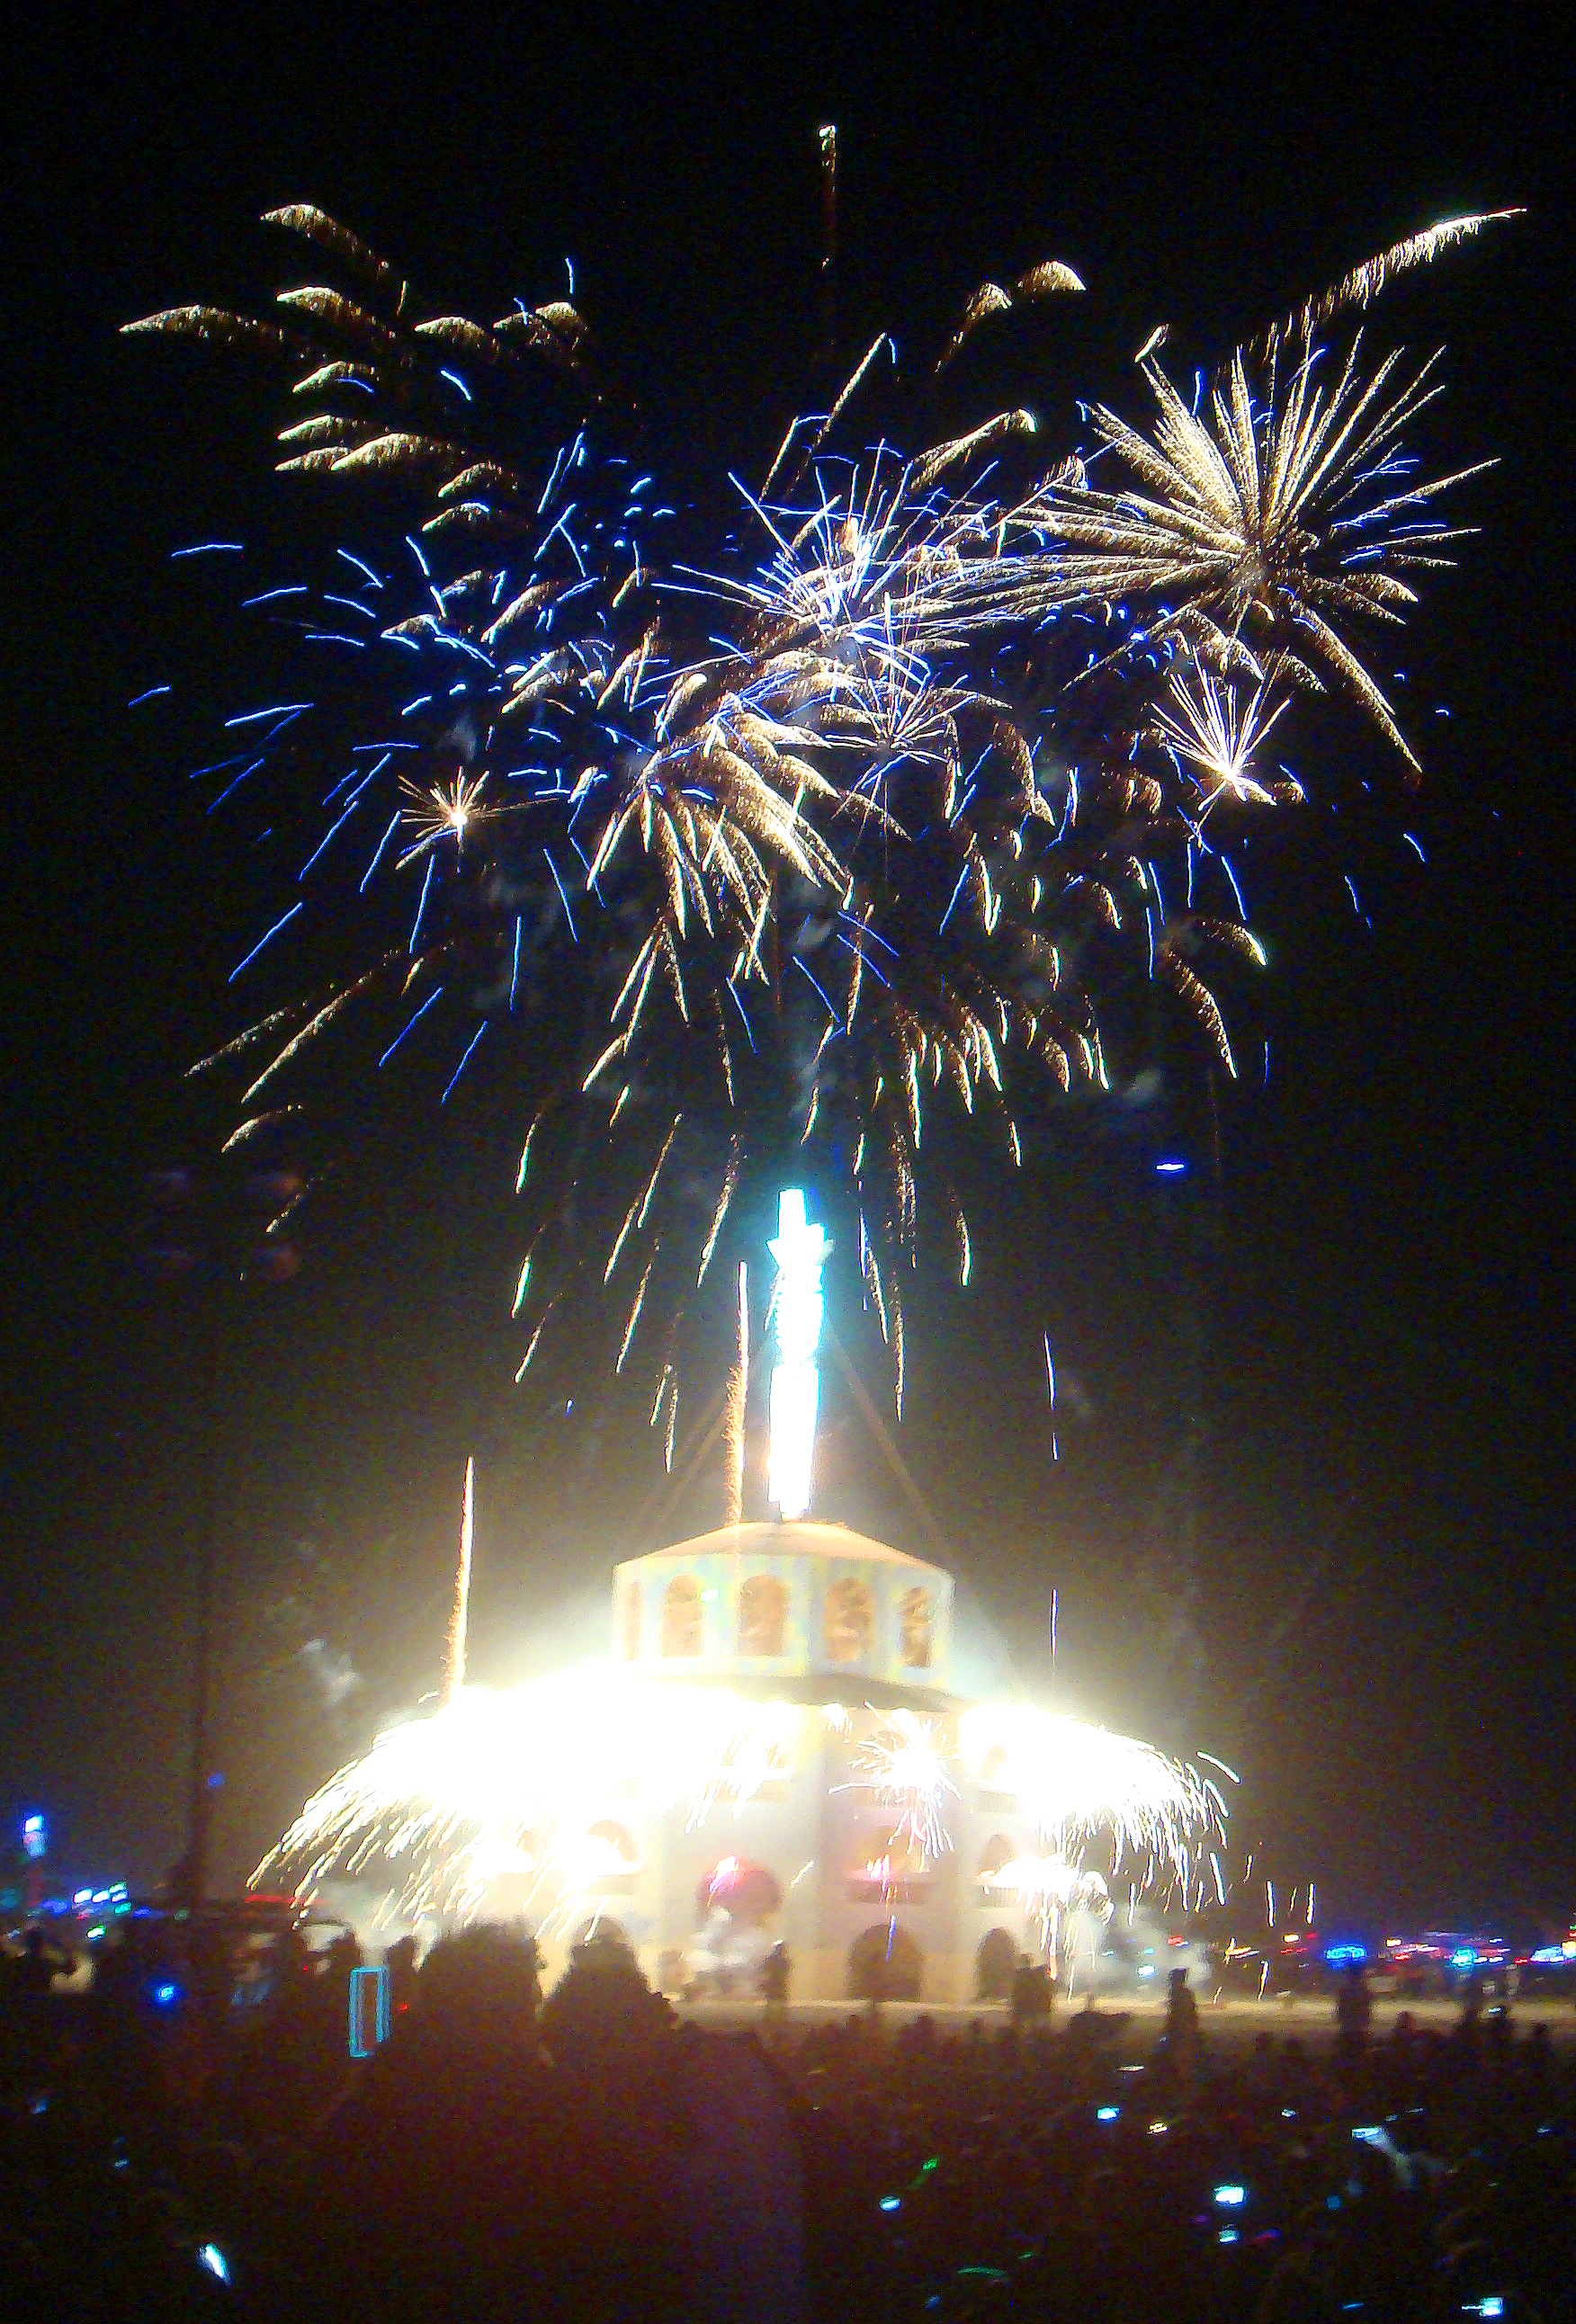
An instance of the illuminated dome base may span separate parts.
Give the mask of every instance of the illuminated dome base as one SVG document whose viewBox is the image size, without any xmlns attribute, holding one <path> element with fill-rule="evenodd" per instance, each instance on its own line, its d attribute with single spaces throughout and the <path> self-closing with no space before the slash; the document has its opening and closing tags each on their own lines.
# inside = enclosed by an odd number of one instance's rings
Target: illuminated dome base
<svg viewBox="0 0 1576 2324">
<path fill-rule="evenodd" d="M 796 1997 L 841 2001 L 867 1989 L 873 1965 L 887 1988 L 944 2003 L 972 1999 L 984 1962 L 1058 1949 L 1073 1914 L 1099 1915 L 1108 1894 L 1192 1893 L 1207 1872 L 1225 1808 L 1212 1782 L 1147 1746 L 1018 1702 L 963 1701 L 952 1689 L 953 1580 L 945 1571 L 837 1526 L 797 1522 L 728 1527 L 620 1565 L 613 1579 L 613 1659 L 498 1692 L 467 1687 L 436 1713 L 392 1730 L 317 1794 L 259 1872 L 289 1867 L 303 1894 L 355 1883 L 388 1897 L 384 1916 L 441 1923 L 521 1914 L 539 1932 L 549 1977 L 590 1925 L 615 1923 L 666 1991 L 744 1987 L 773 1942 L 788 1948 Z"/>
</svg>

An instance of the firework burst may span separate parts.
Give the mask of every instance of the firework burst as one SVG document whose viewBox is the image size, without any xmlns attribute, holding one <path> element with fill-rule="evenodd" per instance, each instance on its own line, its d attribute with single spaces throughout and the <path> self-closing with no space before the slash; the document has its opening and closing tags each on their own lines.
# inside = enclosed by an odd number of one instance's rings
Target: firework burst
<svg viewBox="0 0 1576 2324">
<path fill-rule="evenodd" d="M 234 972 L 244 991 L 275 973 L 286 997 L 217 1055 L 251 1060 L 239 1135 L 279 1109 L 281 1083 L 368 1019 L 380 1062 L 426 1071 L 447 1101 L 467 1070 L 493 1074 L 530 1117 L 518 1185 L 537 1210 L 515 1301 L 526 1375 L 550 1317 L 586 1312 L 579 1277 L 607 1285 L 617 1366 L 647 1365 L 670 1458 L 679 1397 L 678 1327 L 743 1186 L 801 1145 L 827 1201 L 855 1220 L 866 1292 L 903 1378 L 902 1275 L 917 1247 L 922 1194 L 939 1203 L 961 1276 L 970 1268 L 970 1227 L 944 1171 L 920 1160 L 930 1114 L 944 1100 L 986 1126 L 1010 1164 L 1022 1158 L 1018 1111 L 1046 1091 L 1109 1088 L 1121 992 L 1147 979 L 1169 987 L 1226 1071 L 1233 1060 L 1217 978 L 1258 959 L 1228 853 L 1245 824 L 1299 798 L 1263 748 L 1321 690 L 1341 689 L 1415 767 L 1361 640 L 1411 609 L 1415 578 L 1451 552 L 1440 497 L 1470 470 L 1425 479 L 1405 443 L 1438 392 L 1436 365 L 1323 347 L 1322 326 L 1484 223 L 1456 219 L 1379 255 L 1182 395 L 1147 348 L 1148 428 L 1095 406 L 1088 440 L 1047 459 L 1033 414 L 987 410 L 908 456 L 850 434 L 894 357 L 878 337 L 825 413 L 793 422 L 758 492 L 732 476 L 713 511 L 665 503 L 644 422 L 619 401 L 578 305 L 550 298 L 486 324 L 423 307 L 400 273 L 316 208 L 272 213 L 351 284 L 291 287 L 271 319 L 189 305 L 128 327 L 262 351 L 292 374 L 280 468 L 373 487 L 380 513 L 357 549 L 327 551 L 316 583 L 270 576 L 246 600 L 313 675 L 286 700 L 236 713 L 210 779 L 300 839 L 289 908 Z M 1083 286 L 1054 260 L 974 295 L 936 366 L 953 392 L 996 318 Z M 359 966 L 346 973 L 346 929 L 364 929 Z M 739 519 L 745 545 L 705 553 Z"/>
</svg>

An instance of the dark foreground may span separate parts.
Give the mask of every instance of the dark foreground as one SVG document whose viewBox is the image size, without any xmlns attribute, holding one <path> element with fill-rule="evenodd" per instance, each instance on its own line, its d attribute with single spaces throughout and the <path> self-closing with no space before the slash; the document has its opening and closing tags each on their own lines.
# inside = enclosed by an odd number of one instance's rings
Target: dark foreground
<svg viewBox="0 0 1576 2324">
<path fill-rule="evenodd" d="M 1389 2017 L 1338 2042 L 1332 2005 L 1226 2005 L 1168 2033 L 1161 2013 L 1101 2009 L 1015 2030 L 1009 2019 L 794 2013 L 743 2029 L 703 2011 L 681 2024 L 614 1947 L 589 1948 L 540 2006 L 531 1954 L 497 1932 L 447 1941 L 399 1989 L 391 2039 L 365 2063 L 346 2056 L 347 1962 L 292 1969 L 261 2006 L 157 2005 L 129 1983 L 63 2000 L 10 1978 L 0 2022 L 0 2285 L 6 2315 L 119 2319 L 197 2316 L 434 2324 L 462 2319 L 1562 2319 L 1576 2310 L 1576 2062 L 1566 2042 L 1572 2011 Z"/>
</svg>

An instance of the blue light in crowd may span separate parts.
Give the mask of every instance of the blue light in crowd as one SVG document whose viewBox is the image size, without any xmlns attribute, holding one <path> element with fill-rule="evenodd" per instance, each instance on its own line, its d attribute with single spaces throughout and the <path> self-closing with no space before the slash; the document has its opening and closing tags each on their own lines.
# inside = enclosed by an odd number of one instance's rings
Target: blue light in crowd
<svg viewBox="0 0 1576 2324">
<path fill-rule="evenodd" d="M 888 2196 L 880 2199 L 880 2207 L 882 2211 L 888 2213 L 896 2212 L 900 2207 L 900 2198 L 897 2196 Z"/>
<path fill-rule="evenodd" d="M 1188 1167 L 1185 1160 L 1178 1158 L 1166 1158 L 1157 1161 L 1154 1167 L 1157 1175 L 1174 1176 L 1184 1174 Z"/>
<path fill-rule="evenodd" d="M 1225 2182 L 1216 2186 L 1214 2190 L 1214 2200 L 1217 2206 L 1224 2208 L 1240 2208 L 1246 2201 L 1246 2190 L 1244 2186 L 1236 2182 Z"/>
<path fill-rule="evenodd" d="M 1097 2108 L 1097 2119 L 1101 2122 L 1110 2122 L 1117 2120 L 1120 2116 L 1120 2107 L 1115 2105 L 1105 2105 Z"/>
<path fill-rule="evenodd" d="M 1333 1966 L 1365 1962 L 1367 1958 L 1367 1947 L 1359 1942 L 1341 1942 L 1327 1947 L 1325 1954 L 1326 1961 Z"/>
<path fill-rule="evenodd" d="M 229 2265 L 222 2251 L 211 2241 L 199 2246 L 197 2255 L 198 2264 L 204 2267 L 222 2283 L 227 2284 L 232 2281 Z"/>
<path fill-rule="evenodd" d="M 180 1989 L 175 1981 L 164 1980 L 155 1985 L 152 1989 L 152 1997 L 156 2005 L 162 2007 L 172 2006 L 179 1998 Z"/>
</svg>

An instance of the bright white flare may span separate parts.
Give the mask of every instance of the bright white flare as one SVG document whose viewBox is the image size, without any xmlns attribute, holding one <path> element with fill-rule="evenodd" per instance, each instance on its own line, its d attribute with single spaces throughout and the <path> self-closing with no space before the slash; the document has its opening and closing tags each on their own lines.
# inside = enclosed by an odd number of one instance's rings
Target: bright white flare
<svg viewBox="0 0 1576 2324">
<path fill-rule="evenodd" d="M 497 1887 L 548 1936 L 610 1910 L 640 1867 L 638 1833 L 653 1816 L 679 1812 L 692 1831 L 719 1813 L 734 1818 L 770 1784 L 816 1780 L 825 1746 L 852 1748 L 853 1784 L 892 1811 L 888 1857 L 923 1865 L 951 1850 L 965 1784 L 994 1792 L 1032 1826 L 1040 1844 L 990 1877 L 1020 1894 L 1028 1913 L 1095 1894 L 1091 1885 L 1122 1874 L 1131 1890 L 1191 1897 L 1226 1821 L 1226 1802 L 1212 1778 L 1148 1746 L 1028 1705 L 985 1702 L 952 1718 L 750 1698 L 713 1685 L 647 1677 L 625 1665 L 594 1662 L 497 1692 L 470 1686 L 435 1711 L 392 1729 L 316 1793 L 253 1877 L 287 1875 L 304 1896 L 332 1878 L 385 1883 L 407 1918 L 432 1913 L 463 1921 L 502 1907 Z"/>
<path fill-rule="evenodd" d="M 802 1517 L 808 1507 L 818 1396 L 818 1376 L 816 1359 L 824 1313 L 822 1269 L 829 1247 L 823 1227 L 807 1223 L 803 1192 L 795 1188 L 779 1194 L 779 1232 L 768 1244 L 779 1269 L 773 1297 L 773 1316 L 779 1359 L 771 1378 L 768 1495 L 784 1519 Z"/>
</svg>

